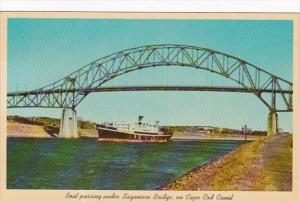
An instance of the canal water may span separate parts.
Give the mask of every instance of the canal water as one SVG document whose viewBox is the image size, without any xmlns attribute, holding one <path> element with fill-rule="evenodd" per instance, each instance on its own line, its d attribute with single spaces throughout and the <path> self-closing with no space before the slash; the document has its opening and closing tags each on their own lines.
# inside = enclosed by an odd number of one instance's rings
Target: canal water
<svg viewBox="0 0 300 202">
<path fill-rule="evenodd" d="M 8 138 L 7 143 L 7 189 L 82 189 L 121 190 L 147 190 L 156 189 L 166 184 L 173 181 L 195 167 L 232 150 L 242 143 L 241 141 L 206 141 L 202 140 L 184 141 L 172 141 L 165 143 L 129 143 L 107 142 L 96 142 L 95 139 L 73 139 L 69 140 L 61 139 L 39 139 L 17 138 Z"/>
</svg>

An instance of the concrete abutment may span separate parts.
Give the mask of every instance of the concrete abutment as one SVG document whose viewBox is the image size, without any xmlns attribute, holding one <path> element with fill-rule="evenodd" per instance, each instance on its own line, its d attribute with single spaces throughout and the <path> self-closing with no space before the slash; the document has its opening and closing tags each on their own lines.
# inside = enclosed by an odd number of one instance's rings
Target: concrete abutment
<svg viewBox="0 0 300 202">
<path fill-rule="evenodd" d="M 270 111 L 268 117 L 267 133 L 268 136 L 277 134 L 278 132 L 278 114 L 274 111 Z"/>
<path fill-rule="evenodd" d="M 60 126 L 59 138 L 78 138 L 77 120 L 77 113 L 75 109 L 68 108 L 64 108 L 66 109 L 63 109 L 61 121 Z"/>
</svg>

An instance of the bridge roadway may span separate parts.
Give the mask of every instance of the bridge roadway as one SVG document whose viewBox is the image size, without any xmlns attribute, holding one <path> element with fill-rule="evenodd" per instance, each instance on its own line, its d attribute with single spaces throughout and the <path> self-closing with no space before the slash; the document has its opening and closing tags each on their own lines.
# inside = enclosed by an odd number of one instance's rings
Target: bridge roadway
<svg viewBox="0 0 300 202">
<path fill-rule="evenodd" d="M 253 91 L 250 91 L 249 88 L 234 87 L 208 86 L 197 86 L 193 85 L 189 86 L 185 85 L 186 86 L 176 85 L 172 86 L 168 85 L 152 85 L 150 86 L 102 86 L 97 88 L 75 89 L 68 89 L 64 90 L 58 89 L 53 89 L 41 91 L 34 90 L 32 91 L 20 92 L 8 93 L 7 96 L 13 96 L 20 95 L 24 96 L 29 95 L 36 94 L 37 92 L 41 94 L 59 93 L 63 93 L 68 92 L 68 93 L 77 92 L 79 91 L 83 93 L 98 92 L 107 92 L 130 91 L 202 91 L 225 92 L 234 92 L 249 93 L 253 93 Z M 254 90 L 258 93 L 282 93 L 293 94 L 293 90 L 281 90 L 261 89 Z"/>
</svg>

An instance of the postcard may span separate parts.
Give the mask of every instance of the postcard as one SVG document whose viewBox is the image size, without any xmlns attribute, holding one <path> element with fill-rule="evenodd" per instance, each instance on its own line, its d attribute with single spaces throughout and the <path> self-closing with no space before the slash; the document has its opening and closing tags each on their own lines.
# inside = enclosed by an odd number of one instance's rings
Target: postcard
<svg viewBox="0 0 300 202">
<path fill-rule="evenodd" d="M 284 13 L 139 13 L 63 12 L 1 12 L 1 19 L 1 173 L 0 202 L 27 201 L 33 202 L 48 201 L 125 201 L 129 202 L 148 201 L 174 202 L 179 201 L 224 201 L 245 202 L 249 201 L 296 202 L 297 196 L 299 169 L 299 123 L 299 61 L 300 15 Z"/>
</svg>

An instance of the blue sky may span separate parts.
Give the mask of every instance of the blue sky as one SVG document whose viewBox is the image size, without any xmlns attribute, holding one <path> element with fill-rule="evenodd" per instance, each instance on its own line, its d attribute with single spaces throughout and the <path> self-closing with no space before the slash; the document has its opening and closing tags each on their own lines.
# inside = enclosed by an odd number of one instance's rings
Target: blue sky
<svg viewBox="0 0 300 202">
<path fill-rule="evenodd" d="M 292 81 L 292 34 L 293 30 L 292 21 L 210 20 L 178 20 L 90 19 L 9 19 L 8 26 L 8 91 L 32 89 L 44 86 L 63 77 L 96 59 L 123 49 L 152 44 L 175 44 L 194 45 L 213 49 L 236 56 L 252 63 L 276 75 L 288 80 Z M 138 115 L 142 113 L 148 121 L 160 120 L 162 124 L 181 125 L 208 125 L 232 128 L 240 128 L 245 124 L 254 129 L 266 130 L 268 110 L 258 98 L 250 94 L 203 92 L 116 92 L 114 93 L 97 93 L 91 94 L 78 106 L 77 110 L 80 117 L 98 122 L 105 121 L 135 120 Z M 232 85 L 229 81 L 214 74 L 201 71 L 197 72 L 191 69 L 160 67 L 162 68 L 151 68 L 137 72 L 133 72 L 111 81 L 108 85 L 168 84 L 189 85 Z M 17 114 L 27 116 L 47 116 L 60 118 L 61 114 L 61 109 L 9 109 L 7 114 Z M 279 113 L 280 127 L 291 132 L 292 126 L 292 113 Z"/>
</svg>

